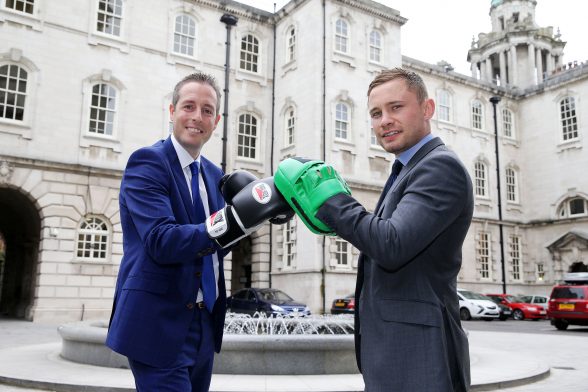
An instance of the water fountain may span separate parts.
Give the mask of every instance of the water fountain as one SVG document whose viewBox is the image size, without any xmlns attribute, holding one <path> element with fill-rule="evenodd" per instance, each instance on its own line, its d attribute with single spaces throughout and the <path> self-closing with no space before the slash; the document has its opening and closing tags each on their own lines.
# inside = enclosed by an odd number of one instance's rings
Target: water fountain
<svg viewBox="0 0 588 392">
<path fill-rule="evenodd" d="M 248 315 L 228 313 L 225 322 L 225 332 L 221 354 L 216 356 L 213 372 L 219 374 L 283 375 L 336 374 L 344 374 L 357 373 L 354 350 L 353 335 L 353 318 L 345 315 L 333 315 L 302 317 L 267 317 L 263 314 Z M 70 361 L 108 367 L 125 368 L 129 366 L 125 357 L 113 352 L 104 345 L 107 329 L 107 323 L 103 321 L 85 321 L 60 326 L 58 330 L 62 338 L 61 356 Z"/>
</svg>

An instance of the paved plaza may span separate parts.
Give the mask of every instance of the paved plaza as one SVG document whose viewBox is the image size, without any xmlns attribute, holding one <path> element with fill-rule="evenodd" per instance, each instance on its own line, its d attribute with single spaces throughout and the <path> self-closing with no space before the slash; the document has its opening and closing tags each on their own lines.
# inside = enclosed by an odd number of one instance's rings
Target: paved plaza
<svg viewBox="0 0 588 392">
<path fill-rule="evenodd" d="M 588 364 L 585 360 L 585 354 L 588 350 L 588 336 L 573 334 L 550 335 L 483 331 L 469 331 L 472 365 L 473 391 L 549 392 L 559 390 L 578 392 L 588 390 Z M 106 368 L 69 362 L 60 357 L 61 341 L 56 325 L 47 325 L 16 320 L 0 319 L 0 392 L 47 391 L 80 391 L 113 392 L 134 391 L 130 370 Z M 283 376 L 214 375 L 212 381 L 211 392 L 278 392 L 283 391 L 350 392 L 363 391 L 363 382 L 359 374 L 338 375 Z"/>
</svg>

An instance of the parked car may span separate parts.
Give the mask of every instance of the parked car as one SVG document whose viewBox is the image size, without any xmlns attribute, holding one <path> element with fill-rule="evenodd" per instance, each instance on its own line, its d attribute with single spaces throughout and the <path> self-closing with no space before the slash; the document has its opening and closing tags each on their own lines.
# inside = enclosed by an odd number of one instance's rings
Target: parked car
<svg viewBox="0 0 588 392">
<path fill-rule="evenodd" d="M 559 330 L 563 330 L 567 329 L 569 325 L 588 325 L 588 273 L 585 272 L 581 273 L 569 273 L 564 276 L 565 283 L 553 287 L 550 298 L 547 313 L 551 323 Z"/>
<path fill-rule="evenodd" d="M 332 303 L 331 310 L 331 314 L 353 314 L 355 311 L 355 301 L 354 294 L 352 293 L 343 298 L 336 298 Z"/>
<path fill-rule="evenodd" d="M 493 298 L 494 297 L 485 296 L 493 302 L 496 303 L 499 308 L 500 311 L 499 316 L 499 320 L 504 321 L 510 318 L 512 318 L 513 314 L 512 309 L 508 306 L 501 303 L 501 299 Z"/>
<path fill-rule="evenodd" d="M 548 305 L 549 297 L 540 295 L 523 295 L 517 297 L 523 302 L 536 305 L 541 306 L 546 309 Z"/>
<path fill-rule="evenodd" d="M 227 307 L 228 311 L 238 313 L 244 313 L 254 315 L 257 311 L 260 315 L 264 313 L 268 316 L 282 315 L 283 316 L 309 316 L 311 313 L 309 308 L 304 304 L 293 299 L 281 290 L 270 288 L 261 289 L 257 288 L 246 288 L 237 291 L 227 299 Z"/>
<path fill-rule="evenodd" d="M 514 319 L 517 320 L 531 319 L 533 320 L 546 319 L 546 310 L 542 306 L 529 304 L 521 301 L 518 297 L 512 295 L 506 294 L 486 294 L 486 296 L 497 299 L 501 304 L 509 306 L 512 310 Z"/>
<path fill-rule="evenodd" d="M 472 291 L 462 289 L 458 289 L 457 294 L 459 299 L 460 315 L 461 320 L 469 320 L 473 318 L 483 319 L 489 321 L 498 318 L 500 313 L 498 305 L 493 302 L 483 295 Z"/>
</svg>

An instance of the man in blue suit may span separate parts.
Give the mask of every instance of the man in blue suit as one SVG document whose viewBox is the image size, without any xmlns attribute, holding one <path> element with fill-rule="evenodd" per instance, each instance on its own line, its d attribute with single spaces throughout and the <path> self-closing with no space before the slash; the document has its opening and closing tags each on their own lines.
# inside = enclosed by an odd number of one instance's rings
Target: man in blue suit
<svg viewBox="0 0 588 392">
<path fill-rule="evenodd" d="M 111 349 L 128 357 L 138 391 L 209 391 L 214 353 L 220 351 L 226 308 L 226 297 L 223 258 L 226 254 L 207 234 L 205 217 L 224 207 L 225 203 L 218 187 L 223 172 L 201 154 L 202 147 L 210 138 L 220 120 L 219 109 L 221 93 L 213 77 L 198 72 L 182 79 L 175 87 L 170 112 L 174 124 L 173 134 L 165 140 L 134 152 L 129 159 L 123 178 L 120 191 L 120 212 L 123 235 L 123 256 L 117 281 L 112 314 L 106 343 Z M 207 277 L 216 289 L 203 294 L 203 283 Z"/>
</svg>

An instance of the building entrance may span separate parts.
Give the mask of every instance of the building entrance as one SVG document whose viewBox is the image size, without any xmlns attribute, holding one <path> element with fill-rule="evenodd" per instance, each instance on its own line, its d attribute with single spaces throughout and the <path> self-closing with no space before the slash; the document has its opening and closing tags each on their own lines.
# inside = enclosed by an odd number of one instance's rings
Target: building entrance
<svg viewBox="0 0 588 392">
<path fill-rule="evenodd" d="M 17 190 L 9 188 L 0 188 L 0 316 L 31 319 L 37 269 L 41 225 L 39 214 L 33 203 L 23 194 Z"/>
<path fill-rule="evenodd" d="M 232 260 L 231 283 L 231 294 L 242 288 L 250 288 L 252 280 L 252 263 L 251 250 L 252 246 L 250 237 L 246 237 L 240 241 L 238 245 L 232 249 Z"/>
</svg>

